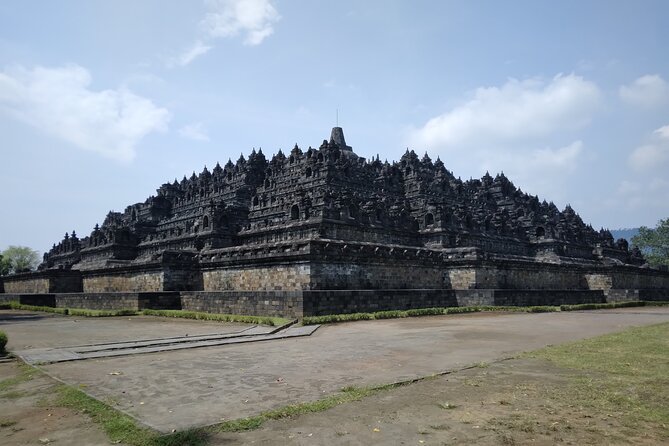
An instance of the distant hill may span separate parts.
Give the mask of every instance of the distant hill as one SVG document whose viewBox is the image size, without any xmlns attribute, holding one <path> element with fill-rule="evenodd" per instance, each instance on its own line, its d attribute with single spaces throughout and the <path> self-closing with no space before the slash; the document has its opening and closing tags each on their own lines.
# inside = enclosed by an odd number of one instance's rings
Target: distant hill
<svg viewBox="0 0 669 446">
<path fill-rule="evenodd" d="M 640 228 L 626 228 L 622 229 L 610 230 L 610 231 L 613 236 L 614 240 L 621 238 L 625 239 L 631 243 L 632 237 L 638 234 Z"/>
</svg>

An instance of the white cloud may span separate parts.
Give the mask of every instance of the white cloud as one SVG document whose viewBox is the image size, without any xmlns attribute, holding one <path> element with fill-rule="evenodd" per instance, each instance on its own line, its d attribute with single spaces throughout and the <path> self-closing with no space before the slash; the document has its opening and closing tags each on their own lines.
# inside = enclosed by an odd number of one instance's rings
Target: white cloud
<svg viewBox="0 0 669 446">
<path fill-rule="evenodd" d="M 660 138 L 664 139 L 669 140 L 669 125 L 666 125 L 654 131 L 654 133 L 658 134 L 660 137 Z"/>
<path fill-rule="evenodd" d="M 216 38 L 221 37 L 225 38 L 243 35 L 245 45 L 258 45 L 274 32 L 273 25 L 281 19 L 280 15 L 270 0 L 207 0 L 209 11 L 202 22 L 202 27 L 209 36 Z"/>
<path fill-rule="evenodd" d="M 189 64 L 197 58 L 202 55 L 206 54 L 213 47 L 206 44 L 199 40 L 198 40 L 189 48 L 177 57 L 170 60 L 169 65 L 185 66 Z"/>
<path fill-rule="evenodd" d="M 646 75 L 637 79 L 628 86 L 621 86 L 619 90 L 619 94 L 622 100 L 632 105 L 648 108 L 658 107 L 669 103 L 669 84 L 658 75 Z"/>
<path fill-rule="evenodd" d="M 566 202 L 567 198 L 565 190 L 569 180 L 569 174 L 573 173 L 583 162 L 585 151 L 583 141 L 577 140 L 565 146 L 556 148 L 546 147 L 538 149 L 533 149 L 525 147 L 505 147 L 494 150 L 472 150 L 467 153 L 467 162 L 479 162 L 482 168 L 492 173 L 502 171 L 518 186 L 527 192 L 537 195 L 543 199 L 552 200 L 558 202 Z"/>
<path fill-rule="evenodd" d="M 534 151 L 531 155 L 530 159 L 526 161 L 528 167 L 539 168 L 560 169 L 563 171 L 574 171 L 579 157 L 583 151 L 583 144 L 580 140 L 572 143 L 567 146 L 556 149 L 545 148 Z"/>
<path fill-rule="evenodd" d="M 468 100 L 428 120 L 423 126 L 409 131 L 408 141 L 409 145 L 441 156 L 448 167 L 465 178 L 479 176 L 486 170 L 493 174 L 503 170 L 515 184 L 530 193 L 564 204 L 568 201 L 568 189 L 578 168 L 584 164 L 587 152 L 578 132 L 587 126 L 600 106 L 602 95 L 597 85 L 578 75 L 559 75 L 547 80 L 534 78 L 525 80 L 510 79 L 500 86 L 477 88 Z"/>
<path fill-rule="evenodd" d="M 665 215 L 669 209 L 667 204 L 666 193 L 669 187 L 669 181 L 662 178 L 655 177 L 641 178 L 637 181 L 624 180 L 620 184 L 616 195 L 603 201 L 603 206 L 622 212 L 633 212 L 635 216 L 637 212 L 654 209 L 656 214 Z"/>
<path fill-rule="evenodd" d="M 199 122 L 189 124 L 179 129 L 179 133 L 182 137 L 193 140 L 198 141 L 209 141 L 209 137 L 207 134 L 203 124 Z"/>
<path fill-rule="evenodd" d="M 106 157 L 122 161 L 129 161 L 134 158 L 136 147 L 142 138 L 153 132 L 167 130 L 170 117 L 168 110 L 158 107 L 149 99 L 136 95 L 126 88 L 96 91 L 90 90 L 91 76 L 86 69 L 76 64 L 56 68 L 38 67 L 31 69 L 19 67 L 9 71 L 0 72 L 0 108 L 19 119 L 41 130 L 86 150 L 96 152 Z"/>
<path fill-rule="evenodd" d="M 641 172 L 658 169 L 662 169 L 669 161 L 669 125 L 656 129 L 653 133 L 654 139 L 649 143 L 635 148 L 630 155 L 628 161 L 630 166 L 636 171 Z"/>
<path fill-rule="evenodd" d="M 462 145 L 493 143 L 498 144 L 505 141 L 523 141 L 552 134 L 559 131 L 575 129 L 587 125 L 599 104 L 601 94 L 598 87 L 593 83 L 573 74 L 565 76 L 560 74 L 547 83 L 538 79 L 519 80 L 511 79 L 500 87 L 481 87 L 476 90 L 472 99 L 462 105 L 431 119 L 423 127 L 413 131 L 411 137 L 413 144 L 433 149 L 456 149 Z"/>
</svg>

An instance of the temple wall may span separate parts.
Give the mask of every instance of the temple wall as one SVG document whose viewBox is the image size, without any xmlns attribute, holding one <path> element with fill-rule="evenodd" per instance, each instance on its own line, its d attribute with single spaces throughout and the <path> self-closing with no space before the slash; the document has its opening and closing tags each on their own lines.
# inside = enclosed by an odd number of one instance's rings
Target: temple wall
<svg viewBox="0 0 669 446">
<path fill-rule="evenodd" d="M 371 312 L 391 310 L 403 310 L 419 308 L 446 307 L 458 306 L 454 290 L 432 289 L 383 289 L 381 290 L 312 290 L 303 292 L 303 308 L 304 316 L 309 316 L 363 312 Z"/>
<path fill-rule="evenodd" d="M 486 263 L 475 263 L 446 267 L 443 278 L 446 288 L 459 289 L 530 289 L 534 290 L 547 289 L 563 289 L 568 290 L 589 289 L 587 280 L 582 269 L 559 265 L 545 264 L 523 264 L 512 262 L 490 262 Z"/>
<path fill-rule="evenodd" d="M 612 288 L 621 289 L 658 289 L 660 288 L 669 289 L 669 273 L 648 269 L 636 269 L 632 270 L 629 268 L 615 268 L 611 273 Z"/>
<path fill-rule="evenodd" d="M 609 274 L 585 274 L 585 278 L 589 289 L 598 290 L 610 290 L 613 285 L 613 277 Z"/>
<path fill-rule="evenodd" d="M 345 289 L 354 290 L 381 289 L 428 288 L 443 288 L 442 272 L 441 268 L 422 265 L 398 264 L 389 262 L 385 264 L 365 263 L 332 263 L 318 262 L 311 265 L 311 290 L 336 290 Z"/>
<path fill-rule="evenodd" d="M 297 318 L 303 316 L 302 303 L 302 291 L 217 291 L 211 292 L 205 291 L 181 292 L 181 305 L 183 310 L 215 313 L 263 316 L 276 316 Z"/>
<path fill-rule="evenodd" d="M 5 292 L 9 294 L 34 293 L 49 293 L 49 278 L 33 278 L 35 279 L 13 280 L 9 280 L 5 281 Z"/>
<path fill-rule="evenodd" d="M 149 308 L 152 309 L 181 309 L 179 292 L 114 292 L 112 293 L 71 293 L 55 294 L 56 307 L 92 309 L 99 310 L 118 310 L 123 309 L 140 310 Z"/>
<path fill-rule="evenodd" d="M 152 292 L 163 291 L 163 271 L 137 272 L 121 272 L 114 274 L 111 270 L 108 274 L 84 275 L 83 280 L 83 292 L 88 293 L 117 292 Z"/>
<path fill-rule="evenodd" d="M 52 293 L 65 292 L 78 292 L 82 291 L 81 275 L 78 271 L 58 270 L 53 271 L 25 273 L 12 276 L 8 276 L 4 278 L 4 292 L 10 294 Z"/>
<path fill-rule="evenodd" d="M 291 265 L 282 264 L 266 266 L 248 266 L 237 268 L 228 267 L 203 271 L 202 278 L 204 291 L 224 291 L 228 290 L 245 291 L 288 291 L 310 289 L 310 265 L 305 263 L 299 263 Z"/>
</svg>

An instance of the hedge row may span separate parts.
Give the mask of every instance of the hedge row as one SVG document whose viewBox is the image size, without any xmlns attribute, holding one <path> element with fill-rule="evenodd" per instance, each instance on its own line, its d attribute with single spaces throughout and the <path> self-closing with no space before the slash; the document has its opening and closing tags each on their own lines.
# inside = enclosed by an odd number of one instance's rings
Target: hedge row
<svg viewBox="0 0 669 446">
<path fill-rule="evenodd" d="M 553 306 L 477 306 L 455 307 L 443 307 L 403 310 L 390 310 L 386 311 L 328 315 L 318 316 L 308 316 L 303 318 L 302 325 L 322 324 L 363 320 L 373 320 L 435 315 L 459 314 L 479 312 L 495 311 L 540 313 L 547 312 L 591 310 L 646 306 L 660 306 L 669 305 L 669 302 L 639 301 L 631 301 L 629 302 L 603 303 L 594 303 Z"/>
<path fill-rule="evenodd" d="M 178 310 L 154 310 L 148 309 L 141 312 L 145 315 L 167 317 L 192 319 L 199 320 L 227 322 L 238 322 L 274 326 L 279 326 L 288 323 L 288 319 L 276 317 L 268 317 L 241 315 L 209 313 L 201 312 Z"/>
</svg>

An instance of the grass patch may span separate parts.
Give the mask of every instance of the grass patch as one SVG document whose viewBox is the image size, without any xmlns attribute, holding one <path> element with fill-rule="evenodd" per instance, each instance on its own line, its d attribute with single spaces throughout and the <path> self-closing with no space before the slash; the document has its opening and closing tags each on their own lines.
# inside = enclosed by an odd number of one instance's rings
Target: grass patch
<svg viewBox="0 0 669 446">
<path fill-rule="evenodd" d="M 268 317 L 226 314 L 221 314 L 200 312 L 179 310 L 156 310 L 148 309 L 140 311 L 130 309 L 110 310 L 98 310 L 52 307 L 43 306 L 23 305 L 17 302 L 9 302 L 8 308 L 18 310 L 47 312 L 73 316 L 86 317 L 106 317 L 143 315 L 201 320 L 227 322 L 235 322 L 274 326 L 281 326 L 290 322 L 290 319 L 278 317 Z"/>
<path fill-rule="evenodd" d="M 564 368 L 582 371 L 571 380 L 572 389 L 555 389 L 553 398 L 565 403 L 587 407 L 595 413 L 618 414 L 624 425 L 631 428 L 648 423 L 658 426 L 663 426 L 664 437 L 669 439 L 669 376 L 667 372 L 669 353 L 669 323 L 631 329 L 621 332 L 564 345 L 548 347 L 525 355 L 527 357 L 544 359 Z"/>
<path fill-rule="evenodd" d="M 68 314 L 72 316 L 95 317 L 103 317 L 126 316 L 134 316 L 139 314 L 139 312 L 135 310 L 128 309 L 112 310 L 100 310 L 78 309 L 68 309 Z"/>
<path fill-rule="evenodd" d="M 131 316 L 139 314 L 138 311 L 129 309 L 111 310 L 96 310 L 86 309 L 66 308 L 42 306 L 26 305 L 15 302 L 9 302 L 10 309 L 30 311 L 37 311 L 53 313 L 64 315 L 78 316 L 83 317 L 103 317 L 126 316 Z"/>
<path fill-rule="evenodd" d="M 277 409 L 264 412 L 256 416 L 235 420 L 228 421 L 215 426 L 216 430 L 222 432 L 239 432 L 257 429 L 265 422 L 269 420 L 277 420 L 287 418 L 291 418 L 303 414 L 321 412 L 341 404 L 359 400 L 365 397 L 381 391 L 397 386 L 383 386 L 363 388 L 351 386 L 345 387 L 338 393 L 315 401 L 288 405 Z"/>
<path fill-rule="evenodd" d="M 66 315 L 69 313 L 67 308 L 50 307 L 44 306 L 24 305 L 17 302 L 10 302 L 10 308 L 15 310 L 36 311 L 46 312 L 59 314 Z"/>
<path fill-rule="evenodd" d="M 289 319 L 277 317 L 268 317 L 226 314 L 209 313 L 180 310 L 154 310 L 148 309 L 142 311 L 142 314 L 152 316 L 168 317 L 201 320 L 227 322 L 236 322 L 274 326 L 280 326 L 289 323 Z"/>
<path fill-rule="evenodd" d="M 8 338 L 6 334 L 2 331 L 0 331 L 0 355 L 5 355 L 6 353 L 6 345 L 8 341 Z"/>
<path fill-rule="evenodd" d="M 28 381 L 32 379 L 35 375 L 41 373 L 33 368 L 23 363 L 19 363 L 18 366 L 20 370 L 19 374 L 16 376 L 4 379 L 5 380 L 0 381 L 0 393 L 4 394 L 8 392 L 13 387 L 17 385 Z"/>
<path fill-rule="evenodd" d="M 554 306 L 527 306 L 521 307 L 507 306 L 468 306 L 464 307 L 436 307 L 419 309 L 401 310 L 393 310 L 365 313 L 337 314 L 333 315 L 313 316 L 304 317 L 302 321 L 302 325 L 308 325 L 355 321 L 362 320 L 371 320 L 412 317 L 454 314 L 460 314 L 490 311 L 534 312 L 551 312 L 560 311 L 560 307 Z"/>
<path fill-rule="evenodd" d="M 69 408 L 86 414 L 96 423 L 100 425 L 112 442 L 118 442 L 136 446 L 168 446 L 187 445 L 191 446 L 206 445 L 208 434 L 205 429 L 192 429 L 169 435 L 162 435 L 148 428 L 139 427 L 132 418 L 70 386 L 60 385 L 57 390 L 56 405 Z"/>
<path fill-rule="evenodd" d="M 560 311 L 571 311 L 588 310 L 607 309 L 648 306 L 668 306 L 669 302 L 659 301 L 629 301 L 625 302 L 599 303 L 593 303 L 570 305 L 560 305 Z"/>
<path fill-rule="evenodd" d="M 669 305 L 669 302 L 641 301 L 633 301 L 629 302 L 603 303 L 551 306 L 475 306 L 453 307 L 439 307 L 404 310 L 392 310 L 375 312 L 309 316 L 303 318 L 302 325 L 323 324 L 364 320 L 371 320 L 440 315 L 475 313 L 480 312 L 515 312 L 536 313 L 605 309 L 644 306 L 662 306 Z"/>
</svg>

